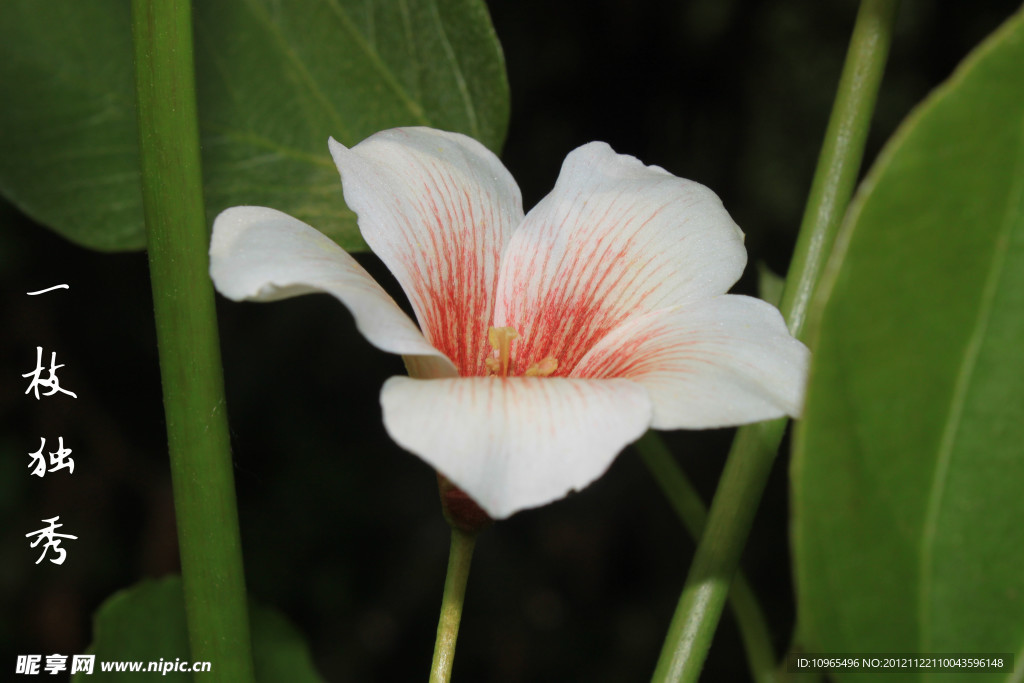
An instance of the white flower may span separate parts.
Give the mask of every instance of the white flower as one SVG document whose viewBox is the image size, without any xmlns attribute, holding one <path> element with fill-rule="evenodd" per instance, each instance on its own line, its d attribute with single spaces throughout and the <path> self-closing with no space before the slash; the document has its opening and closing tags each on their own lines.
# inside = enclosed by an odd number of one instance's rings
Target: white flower
<svg viewBox="0 0 1024 683">
<path fill-rule="evenodd" d="M 211 249 L 211 274 L 219 291 L 231 299 L 269 301 L 317 291 L 333 294 L 349 308 L 361 333 L 379 349 L 405 356 L 411 377 L 391 377 L 380 392 L 385 428 L 397 443 L 427 461 L 496 519 L 553 501 L 584 487 L 604 473 L 620 450 L 649 429 L 712 428 L 799 414 L 809 354 L 788 332 L 779 311 L 759 299 L 726 294 L 746 265 L 743 235 L 712 191 L 594 141 L 568 154 L 554 190 L 524 217 L 519 188 L 497 157 L 471 138 L 423 127 L 379 132 L 349 150 L 331 139 L 330 148 L 341 174 L 346 202 L 357 214 L 362 236 L 400 282 L 415 311 L 419 328 L 351 256 L 310 226 L 270 208 L 238 207 L 225 210 L 215 221 Z"/>
</svg>

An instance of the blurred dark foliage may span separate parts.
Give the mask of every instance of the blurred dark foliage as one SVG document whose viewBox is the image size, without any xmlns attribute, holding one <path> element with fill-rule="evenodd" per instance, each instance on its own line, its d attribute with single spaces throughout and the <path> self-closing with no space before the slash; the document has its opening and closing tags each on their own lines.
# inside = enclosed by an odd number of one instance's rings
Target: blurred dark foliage
<svg viewBox="0 0 1024 683">
<path fill-rule="evenodd" d="M 176 571 L 177 553 L 145 255 L 85 252 L 31 222 L 8 205 L 0 205 L 0 377 L 0 515 L 4 532 L 0 537 L 0 663 L 8 668 L 18 653 L 80 653 L 90 642 L 90 615 L 106 596 L 143 578 Z M 330 681 L 422 681 L 429 667 L 449 536 L 438 508 L 434 476 L 428 467 L 390 442 L 381 426 L 377 396 L 384 378 L 403 371 L 400 359 L 378 352 L 361 338 L 344 308 L 323 295 L 265 305 L 218 302 L 249 592 L 283 610 L 307 636 L 320 669 Z M 746 233 L 751 261 L 785 272 L 856 10 L 856 2 L 803 0 L 576 1 L 496 0 L 490 3 L 496 31 L 505 48 L 512 94 L 512 118 L 505 158 L 530 207 L 550 189 L 566 152 L 593 139 L 714 188 Z M 695 547 L 635 455 L 627 449 L 603 479 L 579 495 L 500 523 L 480 538 L 468 592 L 454 675 L 461 681 L 637 681 L 649 678 Z M 909 110 L 1018 5 L 1014 2 L 945 3 L 905 1 L 868 151 L 870 160 Z M 787 459 L 783 450 L 751 535 L 743 566 L 764 604 L 780 654 L 788 646 L 794 623 L 787 537 Z M 705 497 L 710 498 L 730 441 L 731 430 L 665 436 Z M 727 612 L 705 668 L 705 681 L 741 681 L 748 677 L 736 626 Z M 35 400 L 23 394 L 37 345 L 58 352 L 62 384 L 80 397 Z M 80 540 L 67 542 L 68 562 L 59 567 L 37 560 L 24 535 L 55 513 Z M 27 454 L 62 435 L 74 454 L 75 473 L 29 477 Z M 376 258 L 367 253 L 359 260 L 401 296 Z M 63 282 L 72 289 L 29 298 L 25 292 Z M 753 293 L 752 267 L 736 290 Z"/>
</svg>

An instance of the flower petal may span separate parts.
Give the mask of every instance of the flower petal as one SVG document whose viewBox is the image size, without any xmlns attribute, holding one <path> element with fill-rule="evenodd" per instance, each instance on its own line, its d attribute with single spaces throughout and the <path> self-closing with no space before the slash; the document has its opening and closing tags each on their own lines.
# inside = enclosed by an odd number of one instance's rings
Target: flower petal
<svg viewBox="0 0 1024 683">
<path fill-rule="evenodd" d="M 434 357 L 433 364 L 447 367 L 449 375 L 455 375 L 455 369 L 443 354 L 427 342 L 414 323 L 382 288 L 353 258 L 327 237 L 310 226 L 277 210 L 261 207 L 234 207 L 224 211 L 215 219 L 210 250 L 210 273 L 217 289 L 225 296 L 234 300 L 272 301 L 314 292 L 325 292 L 334 296 L 347 306 L 353 315 L 357 328 L 372 344 L 385 351 L 410 356 Z"/>
<path fill-rule="evenodd" d="M 549 355 L 559 360 L 559 374 L 567 374 L 598 339 L 632 315 L 725 293 L 738 278 L 747 262 L 742 233 L 713 192 L 698 183 L 678 178 L 655 166 L 645 166 L 633 157 L 616 154 L 607 144 L 594 142 L 577 149 L 567 156 L 554 190 L 530 212 L 510 242 L 503 261 L 495 311 L 495 326 L 513 326 L 520 334 L 514 370 L 517 374 Z"/>
<path fill-rule="evenodd" d="M 373 251 L 384 261 L 408 295 L 426 339 L 452 359 L 462 375 L 486 375 L 483 359 L 490 350 L 487 340 L 501 255 L 507 240 L 523 216 L 520 191 L 509 173 L 489 150 L 467 136 L 424 128 L 404 128 L 379 132 L 349 150 L 332 139 L 329 145 L 341 175 L 346 202 L 358 215 L 362 235 Z"/>
<path fill-rule="evenodd" d="M 573 376 L 601 378 L 622 377 L 636 382 L 648 389 L 653 405 L 653 427 L 658 429 L 707 428 L 736 425 L 800 413 L 809 359 L 809 350 L 789 334 L 779 310 L 760 300 L 740 295 L 724 295 L 682 306 L 656 311 L 628 321 L 601 340 L 573 371 Z"/>
<path fill-rule="evenodd" d="M 650 402 L 643 388 L 626 380 L 576 380 L 561 378 L 468 378 L 427 380 L 393 377 L 386 381 L 381 394 L 385 427 L 395 442 L 421 457 L 470 496 L 494 519 L 504 518 L 520 510 L 545 504 L 586 486 L 604 473 L 621 449 L 644 433 L 651 418 Z"/>
</svg>

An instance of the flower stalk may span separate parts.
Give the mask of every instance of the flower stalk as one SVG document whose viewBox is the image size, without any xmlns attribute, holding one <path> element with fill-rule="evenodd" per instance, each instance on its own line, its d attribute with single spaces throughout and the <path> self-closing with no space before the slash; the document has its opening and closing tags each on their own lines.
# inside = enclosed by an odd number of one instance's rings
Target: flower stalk
<svg viewBox="0 0 1024 683">
<path fill-rule="evenodd" d="M 792 334 L 803 338 L 808 306 L 850 200 L 858 175 L 868 131 L 891 40 L 898 0 L 862 0 L 786 284 L 781 309 Z M 698 547 L 652 680 L 656 681 L 696 681 L 700 673 L 745 542 L 786 426 L 785 419 L 745 426 L 737 433 L 709 514 L 707 527 Z"/>
<path fill-rule="evenodd" d="M 137 95 L 142 190 L 181 561 L 191 659 L 213 662 L 209 680 L 242 683 L 254 681 L 241 551 L 212 284 L 208 275 L 207 247 L 208 237 L 203 199 L 192 46 L 191 6 L 188 0 L 133 0 L 131 7 Z"/>
<path fill-rule="evenodd" d="M 475 545 L 475 535 L 461 530 L 453 526 L 449 559 L 430 675 L 430 683 L 446 683 L 450 680 L 456 644 L 461 618 L 466 587 L 468 580 L 473 550 Z"/>
</svg>

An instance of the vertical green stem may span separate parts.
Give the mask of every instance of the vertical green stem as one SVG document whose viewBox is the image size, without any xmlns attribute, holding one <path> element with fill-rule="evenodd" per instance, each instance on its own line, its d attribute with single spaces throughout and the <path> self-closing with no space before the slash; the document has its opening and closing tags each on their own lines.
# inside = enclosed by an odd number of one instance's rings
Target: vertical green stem
<svg viewBox="0 0 1024 683">
<path fill-rule="evenodd" d="M 809 302 L 856 183 L 868 130 L 889 47 L 897 0 L 862 0 L 788 278 L 781 308 L 794 335 L 802 336 Z M 697 550 L 653 677 L 655 681 L 696 681 L 706 658 L 729 588 L 785 428 L 785 419 L 745 426 L 738 431 L 710 511 L 707 527 Z"/>
<path fill-rule="evenodd" d="M 892 37 L 893 22 L 900 0 L 862 0 L 808 199 L 783 294 L 781 309 L 793 333 L 801 338 L 809 304 L 853 193 L 859 174 L 868 132 Z"/>
<path fill-rule="evenodd" d="M 203 200 L 192 47 L 191 7 L 188 0 L 132 0 L 132 15 L 143 197 L 149 257 L 187 617 L 192 659 L 212 662 L 212 670 L 203 680 L 243 683 L 254 680 L 241 551 L 212 286 L 208 274 L 208 236 Z"/>
<path fill-rule="evenodd" d="M 701 538 L 706 524 L 707 512 L 699 494 L 656 432 L 648 431 L 634 446 L 691 536 L 697 541 Z M 774 683 L 776 676 L 776 658 L 767 624 L 754 592 L 744 577 L 742 570 L 737 571 L 727 598 L 737 622 L 745 649 L 752 677 L 755 683 Z"/>
<path fill-rule="evenodd" d="M 747 426 L 738 431 L 712 504 L 707 523 L 666 638 L 653 681 L 696 681 L 704 662 L 753 518 L 785 427 L 785 419 Z"/>
<path fill-rule="evenodd" d="M 433 683 L 446 683 L 450 680 L 464 599 L 476 536 L 453 527 L 448 565 L 429 681 Z"/>
</svg>

